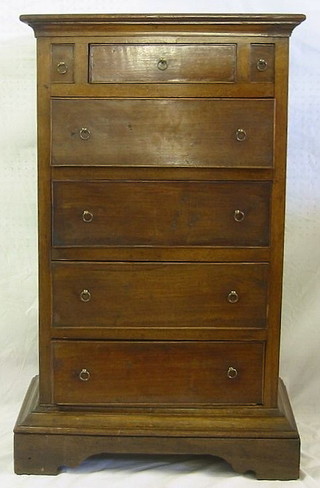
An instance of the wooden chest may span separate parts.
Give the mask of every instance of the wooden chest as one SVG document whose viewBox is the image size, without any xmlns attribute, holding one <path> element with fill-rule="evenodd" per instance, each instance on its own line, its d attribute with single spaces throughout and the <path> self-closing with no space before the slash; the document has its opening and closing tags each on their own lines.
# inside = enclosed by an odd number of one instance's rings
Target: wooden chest
<svg viewBox="0 0 320 488">
<path fill-rule="evenodd" d="M 33 27 L 38 43 L 38 103 L 40 374 L 31 384 L 15 429 L 15 468 L 17 473 L 57 473 L 61 465 L 76 465 L 88 456 L 104 452 L 213 454 L 227 459 L 238 472 L 254 471 L 259 479 L 297 479 L 299 471 L 299 439 L 284 386 L 278 379 L 285 191 L 288 36 L 304 15 L 189 15 L 24 15 L 20 19 Z"/>
</svg>

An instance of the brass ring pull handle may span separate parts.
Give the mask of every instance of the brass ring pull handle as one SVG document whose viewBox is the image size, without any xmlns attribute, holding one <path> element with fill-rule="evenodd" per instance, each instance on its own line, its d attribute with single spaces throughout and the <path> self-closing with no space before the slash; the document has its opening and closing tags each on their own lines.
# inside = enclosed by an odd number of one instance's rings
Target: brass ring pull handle
<svg viewBox="0 0 320 488">
<path fill-rule="evenodd" d="M 234 290 L 233 290 L 231 291 L 230 291 L 227 297 L 228 302 L 232 304 L 234 304 L 238 302 L 239 301 L 239 297 L 238 293 Z"/>
<path fill-rule="evenodd" d="M 57 72 L 62 75 L 67 73 L 68 71 L 68 65 L 64 62 L 59 62 L 56 67 Z"/>
<path fill-rule="evenodd" d="M 79 134 L 79 135 L 82 140 L 88 140 L 90 138 L 91 134 L 90 130 L 88 128 L 84 127 L 80 129 Z"/>
<path fill-rule="evenodd" d="M 166 70 L 168 67 L 168 63 L 165 59 L 161 58 L 158 62 L 157 65 L 158 69 L 162 71 Z"/>
<path fill-rule="evenodd" d="M 246 140 L 247 136 L 247 134 L 245 130 L 241 128 L 240 128 L 236 130 L 236 139 L 238 142 L 242 142 Z"/>
<path fill-rule="evenodd" d="M 85 368 L 81 370 L 79 374 L 79 379 L 84 382 L 89 381 L 90 377 L 91 376 L 89 371 Z"/>
<path fill-rule="evenodd" d="M 238 209 L 236 209 L 233 216 L 235 221 L 240 223 L 241 221 L 242 223 L 245 218 L 245 213 L 242 211 Z"/>
<path fill-rule="evenodd" d="M 80 296 L 81 301 L 86 303 L 90 301 L 91 299 L 91 294 L 89 290 L 85 289 L 81 291 Z"/>
<path fill-rule="evenodd" d="M 267 61 L 264 59 L 259 59 L 256 64 L 257 70 L 261 71 L 265 71 L 267 69 L 268 65 Z"/>
<path fill-rule="evenodd" d="M 83 222 L 88 223 L 92 222 L 94 216 L 93 215 L 90 211 L 86 210 L 84 210 L 82 214 L 82 218 Z"/>
<path fill-rule="evenodd" d="M 227 371 L 227 376 L 229 379 L 233 379 L 237 377 L 238 376 L 238 372 L 237 369 L 230 366 Z"/>
</svg>

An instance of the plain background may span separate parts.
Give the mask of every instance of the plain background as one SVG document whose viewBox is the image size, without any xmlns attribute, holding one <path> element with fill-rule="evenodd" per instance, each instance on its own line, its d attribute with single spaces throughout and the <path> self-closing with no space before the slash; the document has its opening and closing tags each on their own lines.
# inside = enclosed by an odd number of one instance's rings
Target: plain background
<svg viewBox="0 0 320 488">
<path fill-rule="evenodd" d="M 66 470 L 57 477 L 17 476 L 13 474 L 12 455 L 12 430 L 25 393 L 31 379 L 38 372 L 37 359 L 37 230 L 36 185 L 35 42 L 32 30 L 17 19 L 21 13 L 59 13 L 210 12 L 305 13 L 308 20 L 295 30 L 291 39 L 290 62 L 287 205 L 282 339 L 281 346 L 281 373 L 289 392 L 302 440 L 301 480 L 289 482 L 291 486 L 319 486 L 320 482 L 320 369 L 319 358 L 320 336 L 320 165 L 318 161 L 320 142 L 320 0 L 283 0 L 163 1 L 41 0 L 0 0 L 0 63 L 0 331 L 0 487 L 90 486 L 135 487 L 198 487 L 284 486 L 284 482 L 258 482 L 252 475 L 240 476 L 233 472 L 225 462 L 214 458 L 162 456 L 157 457 L 137 456 L 110 456 L 87 462 L 79 468 Z"/>
</svg>

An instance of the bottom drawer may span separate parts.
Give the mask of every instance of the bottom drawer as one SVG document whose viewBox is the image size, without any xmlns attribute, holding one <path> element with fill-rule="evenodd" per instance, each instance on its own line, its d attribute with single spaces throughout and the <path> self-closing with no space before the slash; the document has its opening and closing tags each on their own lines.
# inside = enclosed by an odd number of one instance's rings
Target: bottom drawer
<svg viewBox="0 0 320 488">
<path fill-rule="evenodd" d="M 53 394 L 55 404 L 108 404 L 155 405 L 172 404 L 176 405 L 209 404 L 262 404 L 263 363 L 264 359 L 264 343 L 196 342 L 183 342 L 163 341 L 159 342 L 93 341 L 52 341 L 54 380 Z"/>
</svg>

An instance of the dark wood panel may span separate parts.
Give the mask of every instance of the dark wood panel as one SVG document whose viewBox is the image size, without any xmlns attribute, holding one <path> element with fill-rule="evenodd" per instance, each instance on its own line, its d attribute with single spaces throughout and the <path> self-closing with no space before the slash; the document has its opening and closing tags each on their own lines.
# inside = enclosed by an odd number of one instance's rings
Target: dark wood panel
<svg viewBox="0 0 320 488">
<path fill-rule="evenodd" d="M 269 241 L 269 211 L 271 186 L 269 182 L 218 182 L 122 181 L 86 182 L 61 181 L 53 183 L 53 245 L 58 246 L 184 246 L 267 246 Z"/>
<path fill-rule="evenodd" d="M 236 44 L 185 45 L 165 44 L 151 44 L 147 45 L 139 44 L 91 44 L 90 52 L 89 81 L 93 83 L 126 83 L 139 82 L 144 83 L 153 82 L 157 83 L 166 82 L 216 82 L 220 81 L 231 82 L 235 81 L 236 55 Z"/>
<path fill-rule="evenodd" d="M 269 269 L 267 264 L 236 263 L 232 264 L 191 263 L 52 263 L 53 279 L 53 325 L 57 327 L 148 327 L 252 327 L 266 327 L 267 309 L 268 277 Z"/>
<path fill-rule="evenodd" d="M 115 404 L 195 404 L 218 403 L 235 404 L 262 403 L 262 379 L 264 348 L 264 343 L 174 342 L 93 342 L 53 341 L 54 402 L 64 404 L 80 404 L 84 403 Z"/>
<path fill-rule="evenodd" d="M 273 163 L 273 120 L 274 104 L 273 100 L 215 99 L 156 99 L 53 99 L 52 104 L 52 138 L 51 145 L 53 165 L 175 166 L 216 167 L 270 167 Z"/>
</svg>

